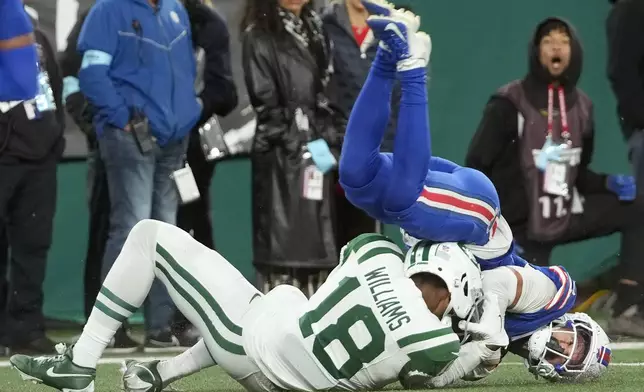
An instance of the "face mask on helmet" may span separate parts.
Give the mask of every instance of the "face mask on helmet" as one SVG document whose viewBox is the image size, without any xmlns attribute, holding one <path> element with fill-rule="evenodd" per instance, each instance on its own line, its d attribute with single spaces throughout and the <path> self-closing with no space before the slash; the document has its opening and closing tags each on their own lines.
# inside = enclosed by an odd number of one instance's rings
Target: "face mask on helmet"
<svg viewBox="0 0 644 392">
<path fill-rule="evenodd" d="M 601 370 L 607 367 L 610 361 L 611 351 L 607 346 L 608 340 L 600 326 L 586 315 L 583 317 L 558 319 L 548 326 L 534 333 L 528 341 L 529 357 L 527 364 L 531 372 L 546 378 L 554 378 L 558 377 L 576 378 L 582 375 L 593 376 L 599 376 Z"/>
<path fill-rule="evenodd" d="M 479 323 L 483 315 L 484 299 L 482 292 L 474 301 L 473 305 L 468 315 L 464 320 L 467 321 L 466 327 L 470 322 L 475 323 Z M 462 319 L 452 313 L 451 318 L 451 326 L 455 333 L 459 336 L 461 345 L 469 341 L 471 336 L 471 332 L 466 329 L 464 330 L 459 328 L 459 323 Z"/>
</svg>

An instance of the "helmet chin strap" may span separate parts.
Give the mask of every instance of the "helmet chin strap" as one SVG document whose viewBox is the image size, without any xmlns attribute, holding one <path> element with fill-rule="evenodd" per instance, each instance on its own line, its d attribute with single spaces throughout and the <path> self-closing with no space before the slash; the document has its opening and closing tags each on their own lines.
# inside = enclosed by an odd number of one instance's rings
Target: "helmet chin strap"
<svg viewBox="0 0 644 392">
<path fill-rule="evenodd" d="M 449 313 L 452 311 L 453 307 L 451 303 L 451 301 L 449 305 L 448 305 L 441 318 L 441 320 L 446 319 L 444 318 L 449 317 Z"/>
</svg>

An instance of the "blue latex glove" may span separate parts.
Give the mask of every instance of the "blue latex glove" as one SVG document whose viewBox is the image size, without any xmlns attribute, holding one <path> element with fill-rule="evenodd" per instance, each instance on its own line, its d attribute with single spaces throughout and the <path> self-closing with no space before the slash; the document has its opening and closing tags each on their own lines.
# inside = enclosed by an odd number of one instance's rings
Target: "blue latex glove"
<svg viewBox="0 0 644 392">
<path fill-rule="evenodd" d="M 618 196 L 619 201 L 631 201 L 635 199 L 636 193 L 636 185 L 634 177 L 629 175 L 623 175 L 610 175 L 607 177 L 606 188 Z"/>
</svg>

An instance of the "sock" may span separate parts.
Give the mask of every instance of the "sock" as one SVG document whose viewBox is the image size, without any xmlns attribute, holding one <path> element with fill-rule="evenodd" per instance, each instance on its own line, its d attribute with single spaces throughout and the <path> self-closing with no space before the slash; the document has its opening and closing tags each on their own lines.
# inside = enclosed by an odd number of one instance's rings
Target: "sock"
<svg viewBox="0 0 644 392">
<path fill-rule="evenodd" d="M 415 203 L 427 176 L 431 152 L 426 73 L 424 67 L 397 73 L 401 84 L 402 92 L 396 133 L 394 143 L 394 157 L 393 172 L 385 200 L 385 210 L 397 212 L 408 208 Z"/>
<path fill-rule="evenodd" d="M 176 380 L 187 376 L 206 368 L 216 364 L 209 352 L 202 338 L 194 346 L 182 353 L 168 360 L 160 361 L 158 365 L 157 369 L 165 385 L 166 385 Z"/>
<path fill-rule="evenodd" d="M 619 283 L 615 291 L 616 293 L 616 300 L 612 310 L 613 312 L 613 317 L 618 317 L 623 314 L 626 310 L 632 306 L 641 302 L 644 294 L 642 288 L 639 284 L 632 285 L 632 284 Z"/>
<path fill-rule="evenodd" d="M 373 163 L 378 161 L 380 146 L 388 125 L 391 111 L 391 97 L 395 80 L 396 70 L 395 60 L 391 60 L 383 49 L 379 47 L 377 57 L 372 64 L 371 69 L 352 110 L 346 130 L 340 161 L 340 174 L 342 184 L 355 188 L 359 188 L 371 182 L 381 168 Z"/>
<path fill-rule="evenodd" d="M 134 311 L 129 311 L 123 306 L 119 306 L 116 301 L 110 301 L 108 296 L 104 294 L 110 291 L 104 286 L 98 296 L 93 309 L 80 337 L 73 347 L 73 362 L 79 366 L 89 368 L 95 368 L 103 352 L 113 337 L 124 321 L 132 315 Z"/>
<path fill-rule="evenodd" d="M 154 241 L 149 241 L 150 226 L 145 224 L 138 224 L 131 231 L 119 255 L 107 276 L 98 296 L 89 318 L 78 341 L 73 348 L 73 362 L 80 367 L 95 368 L 100 357 L 119 327 L 141 306 L 149 291 L 154 278 Z"/>
</svg>

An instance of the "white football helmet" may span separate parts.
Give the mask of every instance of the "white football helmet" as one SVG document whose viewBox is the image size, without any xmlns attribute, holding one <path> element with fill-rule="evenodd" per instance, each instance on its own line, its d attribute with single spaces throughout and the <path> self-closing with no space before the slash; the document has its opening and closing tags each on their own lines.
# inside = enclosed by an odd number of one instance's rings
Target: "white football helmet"
<svg viewBox="0 0 644 392">
<path fill-rule="evenodd" d="M 483 299 L 483 291 L 480 267 L 476 260 L 470 251 L 456 243 L 432 243 L 425 241 L 420 241 L 413 245 L 407 252 L 405 258 L 405 273 L 408 278 L 419 273 L 428 273 L 436 275 L 444 281 L 451 295 L 451 300 L 445 315 L 452 313 L 461 319 L 468 319 L 472 312 Z"/>
<path fill-rule="evenodd" d="M 529 358 L 524 362 L 531 373 L 553 381 L 564 379 L 575 380 L 600 377 L 610 363 L 611 357 L 610 341 L 603 329 L 591 317 L 584 313 L 568 313 L 532 334 L 528 342 Z"/>
</svg>

